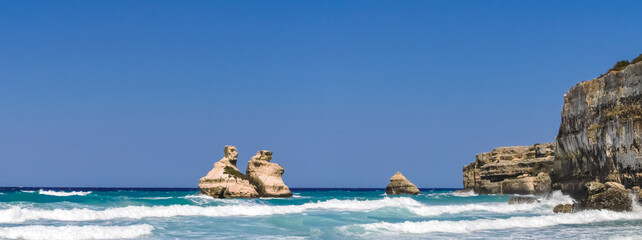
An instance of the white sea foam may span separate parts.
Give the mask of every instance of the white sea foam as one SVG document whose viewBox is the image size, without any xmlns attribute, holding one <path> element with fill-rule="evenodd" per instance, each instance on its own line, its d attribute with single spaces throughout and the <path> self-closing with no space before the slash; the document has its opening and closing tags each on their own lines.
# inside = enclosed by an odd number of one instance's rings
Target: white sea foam
<svg viewBox="0 0 642 240">
<path fill-rule="evenodd" d="M 509 213 L 540 210 L 538 211 L 542 213 L 550 212 L 553 206 L 560 204 L 572 203 L 574 201 L 568 196 L 564 195 L 559 191 L 555 191 L 546 198 L 540 199 L 538 203 L 528 204 L 516 204 L 510 205 L 505 202 L 486 203 L 451 205 L 437 205 L 427 206 L 423 205 L 416 207 L 408 207 L 409 210 L 414 213 L 421 216 L 434 216 L 446 214 L 456 214 L 464 212 L 470 212 L 477 211 L 501 213 Z"/>
<path fill-rule="evenodd" d="M 140 225 L 122 226 L 97 226 L 93 225 L 81 226 L 49 226 L 37 225 L 13 227 L 4 227 L 0 228 L 0 238 L 13 239 L 32 239 L 36 240 L 45 239 L 62 239 L 66 240 L 89 239 L 114 239 L 137 238 L 151 233 L 154 228 L 151 225 L 145 224 Z"/>
<path fill-rule="evenodd" d="M 543 205 L 536 204 L 521 204 L 509 205 L 506 203 L 485 203 L 481 204 L 450 205 L 421 206 L 419 207 L 408 207 L 409 210 L 414 213 L 421 216 L 434 216 L 446 214 L 456 214 L 464 212 L 482 211 L 486 212 L 505 213 L 520 212 L 538 209 Z M 546 210 L 550 211 L 550 208 Z"/>
<path fill-rule="evenodd" d="M 520 212 L 536 210 L 540 213 L 550 212 L 551 206 L 558 204 L 571 202 L 570 198 L 561 194 L 554 194 L 548 199 L 541 200 L 541 203 L 508 205 L 507 203 L 487 203 L 456 205 L 440 205 L 426 206 L 411 198 L 405 197 L 384 198 L 376 200 L 342 200 L 334 199 L 307 203 L 300 205 L 268 205 L 245 200 L 231 199 L 221 200 L 199 195 L 190 195 L 183 198 L 213 201 L 220 201 L 223 205 L 215 206 L 173 205 L 169 206 L 132 206 L 95 210 L 83 208 L 63 209 L 42 209 L 25 206 L 14 206 L 0 210 L 0 223 L 18 223 L 33 220 L 44 219 L 66 221 L 81 221 L 104 220 L 123 218 L 130 218 L 137 219 L 153 217 L 198 216 L 218 217 L 237 216 L 260 216 L 303 213 L 312 210 L 349 211 L 371 211 L 387 207 L 405 208 L 418 215 L 425 216 L 433 216 L 445 214 L 454 214 L 465 212 L 481 211 L 503 213 Z"/>
<path fill-rule="evenodd" d="M 474 191 L 470 190 L 472 191 L 458 191 L 452 192 L 453 197 L 454 196 L 461 197 L 471 197 L 478 196 L 478 194 L 474 193 Z"/>
<path fill-rule="evenodd" d="M 632 235 L 620 236 L 615 236 L 608 239 L 610 240 L 642 240 L 642 236 L 638 236 L 634 235 L 630 234 Z M 633 234 L 635 234 L 634 232 Z"/>
<path fill-rule="evenodd" d="M 20 192 L 29 193 L 33 193 L 36 191 L 30 190 L 23 190 Z"/>
<path fill-rule="evenodd" d="M 229 204 L 240 204 L 247 203 L 249 199 L 223 199 L 215 198 L 202 194 L 196 194 L 192 195 L 188 195 L 181 197 L 194 203 L 200 205 L 204 205 L 212 203 Z"/>
<path fill-rule="evenodd" d="M 366 233 L 381 234 L 422 234 L 435 232 L 458 233 L 466 233 L 483 230 L 492 230 L 518 228 L 538 228 L 564 224 L 584 224 L 598 222 L 624 220 L 638 220 L 642 219 L 642 211 L 626 212 L 616 212 L 601 210 L 593 210 L 570 214 L 556 214 L 531 217 L 513 217 L 505 219 L 485 219 L 473 220 L 451 221 L 438 221 L 438 220 L 414 222 L 408 221 L 400 223 L 391 223 L 385 222 L 339 227 L 342 231 L 350 233 L 349 229 L 364 229 Z"/>
<path fill-rule="evenodd" d="M 39 190 L 39 194 L 43 195 L 60 196 L 85 196 L 93 192 L 90 191 L 78 191 L 66 192 L 62 191 L 44 190 Z"/>
<path fill-rule="evenodd" d="M 339 200 L 335 199 L 313 203 L 308 203 L 301 205 L 284 205 L 278 206 L 249 203 L 234 205 L 212 206 L 172 205 L 170 206 L 131 206 L 101 210 L 81 209 L 77 208 L 73 209 L 56 209 L 52 210 L 15 207 L 0 210 L 0 223 L 18 223 L 33 220 L 39 220 L 43 219 L 65 221 L 82 221 L 105 220 L 124 218 L 128 218 L 137 219 L 155 217 L 196 216 L 221 217 L 234 216 L 261 216 L 287 214 L 302 213 L 308 210 L 362 211 L 367 211 L 374 210 L 386 207 L 418 207 L 422 205 L 413 199 L 404 197 L 400 198 L 387 198 L 376 200 Z"/>
</svg>

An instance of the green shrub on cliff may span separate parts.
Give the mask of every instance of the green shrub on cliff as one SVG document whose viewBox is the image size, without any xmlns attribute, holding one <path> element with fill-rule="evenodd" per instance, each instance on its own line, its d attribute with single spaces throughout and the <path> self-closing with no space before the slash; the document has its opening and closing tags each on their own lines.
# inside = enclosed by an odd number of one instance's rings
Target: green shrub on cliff
<svg viewBox="0 0 642 240">
<path fill-rule="evenodd" d="M 631 63 L 627 60 L 622 60 L 624 61 L 619 61 L 613 66 L 614 67 L 610 69 L 606 72 L 608 73 L 612 71 L 620 71 L 626 68 Z"/>
<path fill-rule="evenodd" d="M 628 65 L 633 64 L 640 62 L 642 62 L 642 54 L 639 55 L 639 56 L 635 58 L 630 62 L 627 60 L 618 61 L 615 65 L 604 74 L 602 74 L 598 77 L 602 77 L 607 74 L 613 71 L 620 71 L 625 69 Z"/>
<path fill-rule="evenodd" d="M 631 64 L 636 64 L 634 63 L 642 62 L 642 55 L 641 53 L 638 57 L 634 58 L 631 62 Z"/>
</svg>

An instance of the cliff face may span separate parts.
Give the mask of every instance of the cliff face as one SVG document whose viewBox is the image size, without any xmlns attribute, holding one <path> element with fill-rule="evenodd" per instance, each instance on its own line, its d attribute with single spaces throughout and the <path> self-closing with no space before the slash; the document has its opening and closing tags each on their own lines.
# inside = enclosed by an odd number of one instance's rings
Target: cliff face
<svg viewBox="0 0 642 240">
<path fill-rule="evenodd" d="M 554 158 L 555 147 L 555 143 L 546 143 L 527 146 L 509 147 L 503 147 L 497 148 L 490 152 L 478 154 L 475 162 L 463 167 L 464 189 L 473 189 L 476 193 L 485 194 L 544 194 L 550 191 L 551 181 L 549 174 L 551 170 Z"/>
<path fill-rule="evenodd" d="M 602 77 L 589 81 L 582 82 L 571 88 L 564 96 L 564 103 L 562 111 L 562 121 L 556 141 L 558 145 L 553 166 L 552 178 L 555 183 L 553 187 L 580 199 L 587 197 L 585 183 L 592 181 L 621 183 L 627 188 L 642 185 L 642 153 L 640 152 L 642 143 L 642 62 L 630 65 L 625 70 L 612 72 Z"/>
</svg>

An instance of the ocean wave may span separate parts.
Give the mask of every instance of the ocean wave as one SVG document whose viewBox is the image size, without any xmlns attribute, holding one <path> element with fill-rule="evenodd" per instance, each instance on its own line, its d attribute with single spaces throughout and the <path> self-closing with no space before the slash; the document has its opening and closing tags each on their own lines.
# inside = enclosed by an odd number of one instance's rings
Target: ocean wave
<svg viewBox="0 0 642 240">
<path fill-rule="evenodd" d="M 27 193 L 33 193 L 36 191 L 30 190 L 23 190 L 20 192 Z"/>
<path fill-rule="evenodd" d="M 618 236 L 610 237 L 609 240 L 642 240 L 642 236 L 629 235 L 625 235 L 623 236 Z M 633 234 L 635 234 L 634 232 Z"/>
<path fill-rule="evenodd" d="M 452 192 L 453 197 L 454 196 L 461 197 L 471 197 L 478 196 L 478 194 L 474 193 L 474 191 L 470 190 L 472 191 L 456 191 Z"/>
<path fill-rule="evenodd" d="M 135 238 L 150 234 L 154 228 L 153 226 L 146 224 L 140 224 L 142 225 L 120 226 L 97 226 L 93 225 L 79 226 L 51 226 L 37 225 L 13 227 L 4 227 L 0 228 L 0 238 L 13 239 L 30 239 L 28 240 L 53 239 L 75 240 L 84 239 L 118 239 Z"/>
<path fill-rule="evenodd" d="M 133 198 L 136 199 L 153 200 L 165 200 L 175 198 L 173 197 L 141 197 L 139 198 Z"/>
<path fill-rule="evenodd" d="M 235 205 L 211 206 L 174 205 L 166 206 L 131 206 L 115 208 L 109 208 L 104 210 L 78 209 L 53 209 L 53 210 L 16 207 L 0 210 L 0 223 L 19 223 L 32 220 L 36 220 L 83 221 L 106 220 L 122 218 L 129 218 L 136 219 L 156 217 L 197 216 L 217 217 L 240 216 L 263 216 L 302 213 L 309 210 L 361 211 L 365 211 L 374 210 L 386 207 L 417 207 L 422 205 L 420 203 L 410 198 L 401 197 L 403 198 L 387 198 L 376 200 L 339 200 L 335 199 L 313 203 L 308 203 L 300 205 L 283 205 L 279 206 L 250 203 Z"/>
<path fill-rule="evenodd" d="M 342 231 L 349 234 L 365 230 L 365 234 L 421 234 L 437 232 L 448 233 L 466 233 L 484 230 L 494 230 L 518 228 L 539 228 L 565 224 L 584 224 L 598 222 L 625 220 L 638 220 L 642 219 L 642 212 L 638 211 L 630 212 L 615 212 L 603 210 L 592 210 L 569 214 L 558 214 L 528 217 L 513 217 L 505 219 L 485 219 L 473 220 L 451 221 L 441 221 L 437 220 L 414 222 L 408 221 L 400 223 L 391 223 L 385 222 L 339 227 Z"/>
<path fill-rule="evenodd" d="M 42 195 L 61 196 L 85 196 L 92 193 L 91 191 L 78 191 L 66 192 L 62 191 L 44 190 L 39 190 L 39 192 L 38 193 Z"/>
<path fill-rule="evenodd" d="M 510 205 L 505 202 L 487 203 L 466 204 L 456 205 L 438 205 L 426 206 L 424 205 L 416 207 L 408 207 L 409 210 L 414 213 L 421 216 L 434 216 L 446 214 L 456 214 L 464 212 L 482 211 L 486 212 L 503 213 L 508 213 L 529 211 L 538 210 L 543 213 L 550 212 L 553 206 L 560 204 L 573 203 L 573 198 L 563 194 L 559 191 L 556 191 L 548 196 L 540 199 L 538 203 L 528 204 L 516 204 Z"/>
<path fill-rule="evenodd" d="M 486 204 L 476 204 L 454 205 L 439 205 L 431 206 L 411 207 L 407 208 L 412 212 L 418 215 L 423 216 L 436 216 L 446 214 L 456 214 L 464 212 L 483 211 L 487 212 L 504 213 L 521 212 L 530 210 L 534 210 L 543 206 L 540 204 L 521 204 L 509 205 L 506 203 L 488 203 Z M 551 211 L 551 208 L 548 208 L 547 211 Z"/>
<path fill-rule="evenodd" d="M 246 199 L 225 199 L 215 198 L 202 194 L 195 194 L 191 195 L 187 195 L 179 198 L 182 198 L 190 201 L 196 204 L 200 205 L 204 205 L 213 203 L 230 204 L 242 204 L 252 200 Z"/>
</svg>

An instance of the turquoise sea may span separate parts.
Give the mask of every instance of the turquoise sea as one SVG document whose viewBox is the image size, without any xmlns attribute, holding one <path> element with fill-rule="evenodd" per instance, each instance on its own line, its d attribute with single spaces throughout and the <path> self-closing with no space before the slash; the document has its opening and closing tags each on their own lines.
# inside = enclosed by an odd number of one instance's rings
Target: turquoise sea
<svg viewBox="0 0 642 240">
<path fill-rule="evenodd" d="M 215 199 L 198 194 L 197 189 L 104 189 L 82 188 L 0 188 L 0 239 L 640 239 L 642 232 L 642 210 L 636 205 L 633 212 L 621 213 L 606 211 L 587 211 L 571 214 L 553 214 L 552 209 L 556 204 L 573 202 L 570 198 L 557 192 L 545 197 L 539 197 L 539 203 L 516 205 L 508 205 L 507 200 L 513 195 L 478 195 L 470 193 L 458 193 L 453 189 L 422 189 L 422 194 L 417 196 L 387 196 L 382 189 L 293 189 L 294 197 L 286 199 Z"/>
</svg>

